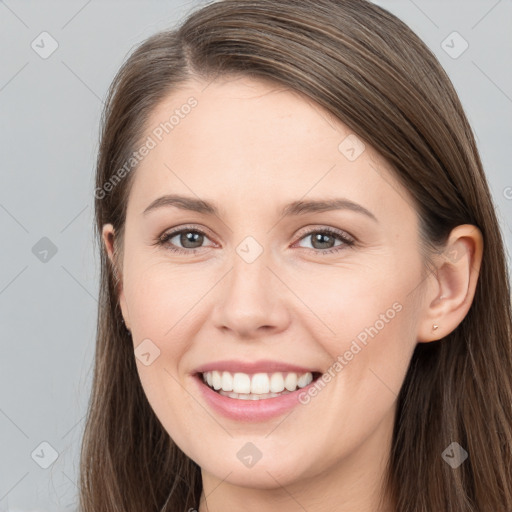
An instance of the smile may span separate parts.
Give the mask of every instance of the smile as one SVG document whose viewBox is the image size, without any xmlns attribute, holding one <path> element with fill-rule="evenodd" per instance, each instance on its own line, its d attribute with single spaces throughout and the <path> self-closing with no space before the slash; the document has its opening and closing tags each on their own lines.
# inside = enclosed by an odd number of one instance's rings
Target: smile
<svg viewBox="0 0 512 512">
<path fill-rule="evenodd" d="M 310 387 L 315 385 L 316 380 L 322 375 L 320 371 L 273 361 L 246 362 L 240 361 L 216 361 L 199 367 L 190 375 L 207 409 L 214 413 L 238 422 L 262 422 L 288 413 L 292 409 L 303 405 L 299 399 L 301 394 L 307 392 Z"/>
<path fill-rule="evenodd" d="M 203 382 L 213 390 L 224 396 L 234 399 L 243 400 L 257 400 L 275 398 L 302 388 L 308 385 L 314 380 L 313 373 L 307 372 L 300 374 L 293 372 L 287 372 L 259 373 L 251 374 L 240 372 L 233 373 L 226 371 L 219 371 L 215 370 L 202 373 Z"/>
</svg>

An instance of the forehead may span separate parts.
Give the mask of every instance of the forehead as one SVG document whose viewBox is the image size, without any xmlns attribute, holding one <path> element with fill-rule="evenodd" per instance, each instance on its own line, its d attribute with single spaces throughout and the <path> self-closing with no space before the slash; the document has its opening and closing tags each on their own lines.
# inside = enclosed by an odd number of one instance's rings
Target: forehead
<svg viewBox="0 0 512 512">
<path fill-rule="evenodd" d="M 146 126 L 146 132 L 159 127 L 164 129 L 163 137 L 169 140 L 169 143 L 176 142 L 175 149 L 179 151 L 177 139 L 186 139 L 192 142 L 204 135 L 200 143 L 231 149 L 238 148 L 246 154 L 254 146 L 264 147 L 269 150 L 295 141 L 296 151 L 301 142 L 307 141 L 308 145 L 304 149 L 312 149 L 312 145 L 321 141 L 325 142 L 323 150 L 327 150 L 330 143 L 335 143 L 339 137 L 339 133 L 348 130 L 342 123 L 337 123 L 327 111 L 306 96 L 269 80 L 251 79 L 244 77 L 225 77 L 209 82 L 190 81 L 163 100 L 154 110 Z M 166 137 L 169 125 L 165 131 L 165 123 L 171 119 L 173 137 Z M 194 108 L 187 108 L 187 102 L 195 103 Z"/>
<path fill-rule="evenodd" d="M 319 195 L 348 196 L 363 203 L 370 201 L 384 206 L 389 193 L 396 195 L 400 187 L 383 160 L 369 145 L 363 144 L 349 128 L 308 97 L 269 81 L 238 77 L 220 79 L 210 82 L 193 81 L 181 86 L 157 105 L 148 120 L 143 140 L 152 139 L 152 147 L 139 165 L 133 186 L 136 197 L 146 203 L 158 195 L 179 191 L 203 197 L 207 196 L 234 200 L 233 195 L 244 201 L 247 209 L 254 200 L 261 205 L 265 202 L 276 203 L 283 199 L 296 200 L 307 194 Z"/>
</svg>

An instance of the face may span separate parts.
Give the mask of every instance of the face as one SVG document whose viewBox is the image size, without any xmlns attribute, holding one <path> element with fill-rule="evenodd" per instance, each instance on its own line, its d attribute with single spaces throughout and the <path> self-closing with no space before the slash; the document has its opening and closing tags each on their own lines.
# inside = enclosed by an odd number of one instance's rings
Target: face
<svg viewBox="0 0 512 512">
<path fill-rule="evenodd" d="M 417 215 L 406 193 L 377 153 L 354 136 L 350 129 L 303 96 L 269 83 L 245 78 L 223 79 L 208 84 L 192 81 L 161 103 L 152 114 L 144 139 L 153 141 L 135 173 L 127 207 L 120 301 L 125 322 L 131 330 L 141 383 L 156 415 L 177 445 L 209 475 L 230 485 L 270 488 L 341 471 L 350 464 L 379 465 L 389 449 L 397 396 L 417 339 L 422 272 Z M 187 201 L 156 200 L 165 195 L 184 196 Z M 226 388 L 222 394 L 210 388 L 203 378 Z M 210 208 L 192 209 L 199 198 Z M 161 128 L 175 113 L 172 129 Z M 335 206 L 322 204 L 339 199 Z"/>
</svg>

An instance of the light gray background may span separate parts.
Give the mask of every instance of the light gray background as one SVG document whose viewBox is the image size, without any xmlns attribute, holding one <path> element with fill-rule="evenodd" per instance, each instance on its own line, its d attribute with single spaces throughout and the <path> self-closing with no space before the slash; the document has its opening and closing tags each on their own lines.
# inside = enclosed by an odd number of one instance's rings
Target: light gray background
<svg viewBox="0 0 512 512">
<path fill-rule="evenodd" d="M 0 69 L 1 149 L 0 223 L 1 229 L 0 274 L 0 511 L 68 511 L 76 508 L 76 484 L 80 442 L 91 381 L 94 347 L 98 281 L 98 261 L 93 243 L 93 208 L 94 170 L 100 114 L 107 87 L 132 48 L 154 32 L 172 26 L 200 2 L 170 1 L 32 1 L 8 0 L 0 3 L 1 65 Z M 449 1 L 411 0 L 381 0 L 377 2 L 402 18 L 435 52 L 454 83 L 474 129 L 509 251 L 512 244 L 512 173 L 510 169 L 512 140 L 512 4 L 510 0 Z M 30 45 L 45 30 L 58 42 L 58 48 L 47 60 L 40 57 Z M 31 249 L 43 237 L 48 237 L 57 248 L 56 254 L 41 262 Z M 441 47 L 442 41 L 452 53 L 462 50 L 462 39 L 448 35 L 457 30 L 470 47 L 455 60 Z M 51 451 L 42 442 L 50 443 L 59 456 L 47 470 L 35 463 L 47 460 Z"/>
</svg>

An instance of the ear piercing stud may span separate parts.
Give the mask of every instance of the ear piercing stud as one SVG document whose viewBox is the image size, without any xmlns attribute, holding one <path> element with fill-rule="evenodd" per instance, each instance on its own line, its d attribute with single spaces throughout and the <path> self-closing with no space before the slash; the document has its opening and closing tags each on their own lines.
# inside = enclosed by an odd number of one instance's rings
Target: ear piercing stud
<svg viewBox="0 0 512 512">
<path fill-rule="evenodd" d="M 434 331 L 438 329 L 439 326 L 437 324 L 433 324 L 432 328 Z M 445 298 L 445 297 L 446 296 L 442 295 L 438 298 L 441 300 Z"/>
</svg>

